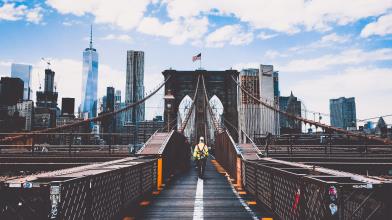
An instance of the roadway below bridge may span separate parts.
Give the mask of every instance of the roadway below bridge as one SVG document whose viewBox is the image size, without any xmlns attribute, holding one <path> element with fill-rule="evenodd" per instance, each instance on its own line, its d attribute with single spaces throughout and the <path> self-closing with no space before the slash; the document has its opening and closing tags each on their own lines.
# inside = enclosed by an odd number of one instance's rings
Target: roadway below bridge
<svg viewBox="0 0 392 220">
<path fill-rule="evenodd" d="M 271 217 L 270 212 L 260 207 L 243 189 L 238 187 L 233 183 L 224 170 L 215 160 L 211 159 L 207 162 L 205 175 L 203 179 L 198 178 L 196 168 L 192 167 L 183 173 L 169 180 L 164 187 L 162 191 L 156 191 L 150 199 L 140 202 L 139 207 L 129 210 L 123 219 L 211 219 L 260 219 L 263 217 Z"/>
</svg>

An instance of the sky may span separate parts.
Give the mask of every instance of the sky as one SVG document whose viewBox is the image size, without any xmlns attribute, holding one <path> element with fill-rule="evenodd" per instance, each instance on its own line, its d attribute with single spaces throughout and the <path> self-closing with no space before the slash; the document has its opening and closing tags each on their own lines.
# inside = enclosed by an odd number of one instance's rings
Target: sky
<svg viewBox="0 0 392 220">
<path fill-rule="evenodd" d="M 81 95 L 82 51 L 88 46 L 91 23 L 93 27 L 93 44 L 99 54 L 99 69 L 98 92 L 99 98 L 105 94 L 107 86 L 113 86 L 117 89 L 121 89 L 123 100 L 125 95 L 126 50 L 143 50 L 145 54 L 145 85 L 147 93 L 163 80 L 161 72 L 166 69 L 190 70 L 198 68 L 198 63 L 192 63 L 192 56 L 202 52 L 202 68 L 209 70 L 256 68 L 261 64 L 274 65 L 274 69 L 278 71 L 281 95 L 288 96 L 291 91 L 303 102 L 307 110 L 329 114 L 329 98 L 356 97 L 357 118 L 363 119 L 392 113 L 392 0 L 232 0 L 43 0 L 0 0 L 0 76 L 9 76 L 11 63 L 24 63 L 33 65 L 33 88 L 34 94 L 43 83 L 45 63 L 40 58 L 45 58 L 51 61 L 51 67 L 56 73 L 55 79 L 60 97 L 74 97 L 79 106 Z M 146 114 L 148 118 L 161 114 L 163 103 L 162 96 L 156 96 L 146 103 Z M 386 118 L 387 123 L 392 123 L 392 118 Z M 328 118 L 321 121 L 328 123 Z"/>
</svg>

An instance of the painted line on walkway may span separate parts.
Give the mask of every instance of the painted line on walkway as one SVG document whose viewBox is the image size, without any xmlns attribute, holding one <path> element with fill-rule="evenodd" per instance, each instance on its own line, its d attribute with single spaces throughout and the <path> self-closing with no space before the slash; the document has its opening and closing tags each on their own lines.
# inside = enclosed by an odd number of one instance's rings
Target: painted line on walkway
<svg viewBox="0 0 392 220">
<path fill-rule="evenodd" d="M 258 220 L 258 218 L 256 214 L 253 211 L 243 199 L 235 189 L 230 179 L 230 177 L 226 171 L 224 171 L 226 175 L 225 175 L 231 188 L 233 192 L 236 196 L 238 200 L 239 200 L 241 204 L 250 215 L 251 215 L 252 219 L 257 220 Z M 218 170 L 218 168 L 223 169 L 223 166 L 222 168 L 218 162 L 217 164 L 215 164 L 216 169 Z"/>
<path fill-rule="evenodd" d="M 233 185 L 232 185 L 230 181 L 229 181 L 229 185 L 230 185 L 233 192 L 239 200 L 241 204 L 250 215 L 251 215 L 252 219 L 257 220 L 258 220 L 258 217 L 257 216 L 253 211 L 243 199 L 238 193 L 235 189 Z M 229 177 L 227 178 L 229 179 Z"/>
<path fill-rule="evenodd" d="M 194 207 L 193 218 L 195 220 L 200 220 L 204 219 L 203 213 L 204 215 L 203 192 L 204 183 L 203 185 L 203 179 L 199 178 L 198 177 L 196 192 Z"/>
</svg>

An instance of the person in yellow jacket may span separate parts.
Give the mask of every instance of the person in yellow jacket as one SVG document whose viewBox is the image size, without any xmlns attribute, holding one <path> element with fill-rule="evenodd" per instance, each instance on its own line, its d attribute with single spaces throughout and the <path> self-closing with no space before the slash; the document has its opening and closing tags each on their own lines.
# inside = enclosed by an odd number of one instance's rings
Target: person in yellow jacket
<svg viewBox="0 0 392 220">
<path fill-rule="evenodd" d="M 197 163 L 198 170 L 198 174 L 199 178 L 203 178 L 206 164 L 206 162 L 208 155 L 208 148 L 204 141 L 204 137 L 200 137 L 199 142 L 195 147 L 193 152 L 193 156 Z"/>
</svg>

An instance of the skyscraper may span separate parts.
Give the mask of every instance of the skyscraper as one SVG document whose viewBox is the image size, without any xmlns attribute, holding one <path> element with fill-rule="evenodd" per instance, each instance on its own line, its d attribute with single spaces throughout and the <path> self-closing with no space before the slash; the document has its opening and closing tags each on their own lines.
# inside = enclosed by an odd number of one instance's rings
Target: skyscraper
<svg viewBox="0 0 392 220">
<path fill-rule="evenodd" d="M 125 114 L 123 113 L 121 113 L 116 115 L 116 128 L 115 126 L 116 132 L 122 132 L 123 123 L 125 122 Z M 116 90 L 115 93 L 115 98 L 114 109 L 115 111 L 120 109 L 124 107 L 125 105 L 125 103 L 121 102 L 121 90 Z"/>
<path fill-rule="evenodd" d="M 50 69 L 45 69 L 45 84 L 44 91 L 37 91 L 36 93 L 37 103 L 36 101 L 37 107 L 47 108 L 51 108 L 55 109 L 57 108 L 57 104 L 58 94 L 54 89 L 54 80 L 55 72 Z"/>
<path fill-rule="evenodd" d="M 75 99 L 73 98 L 62 98 L 62 108 L 61 115 L 74 116 L 74 114 L 75 108 L 74 110 L 75 104 Z"/>
<path fill-rule="evenodd" d="M 56 126 L 56 121 L 57 115 L 60 115 L 60 110 L 57 105 L 58 94 L 55 90 L 54 83 L 55 72 L 48 68 L 45 71 L 45 84 L 44 91 L 36 91 L 36 108 L 34 109 L 33 120 L 33 130 L 38 130 L 42 129 Z"/>
<path fill-rule="evenodd" d="M 277 74 L 275 74 L 273 69 L 273 65 L 260 65 L 260 69 L 259 73 L 260 77 L 260 95 L 262 100 L 272 106 L 278 107 L 278 103 L 277 99 L 275 95 L 279 93 L 278 82 L 278 78 Z M 265 133 L 279 134 L 280 126 L 278 120 L 278 113 L 262 105 L 261 115 L 262 113 L 261 123 L 261 127 L 262 133 L 267 134 Z"/>
<path fill-rule="evenodd" d="M 127 59 L 126 78 L 126 82 L 125 101 L 126 105 L 136 102 L 144 98 L 144 51 L 135 51 L 131 50 L 127 52 Z M 143 103 L 129 110 L 126 115 L 126 121 L 132 123 L 136 123 L 145 120 L 145 107 L 144 103 Z"/>
<path fill-rule="evenodd" d="M 89 47 L 84 50 L 83 55 L 83 62 L 82 83 L 82 87 L 81 110 L 82 113 L 88 113 L 88 118 L 96 117 L 97 111 L 97 96 L 98 74 L 98 54 L 95 48 L 93 48 L 92 37 L 92 27 L 91 25 L 90 39 L 90 43 Z"/>
<path fill-rule="evenodd" d="M 279 98 L 280 94 L 279 83 L 279 73 L 278 71 L 274 71 L 273 74 L 273 79 L 274 97 L 274 103 L 275 107 L 279 106 Z M 280 134 L 280 115 L 278 112 L 274 112 L 275 131 L 275 134 Z"/>
<path fill-rule="evenodd" d="M 0 84 L 0 105 L 11 106 L 16 105 L 19 100 L 20 102 L 23 98 L 23 82 L 24 81 L 19 78 L 3 77 L 1 77 Z"/>
<path fill-rule="evenodd" d="M 121 103 L 121 90 L 116 90 L 115 93 L 115 103 Z"/>
<path fill-rule="evenodd" d="M 280 110 L 287 112 L 293 115 L 300 116 L 301 116 L 301 101 L 297 99 L 298 98 L 294 96 L 292 92 L 291 92 L 290 96 L 283 96 L 279 97 L 279 102 Z M 288 117 L 284 115 L 280 115 L 280 133 L 283 134 L 297 133 L 297 134 L 302 132 L 302 124 L 299 122 Z"/>
<path fill-rule="evenodd" d="M 239 89 L 240 95 L 239 112 L 239 140 L 241 143 L 247 139 L 246 134 L 251 136 L 255 134 L 262 134 L 261 125 L 261 104 L 251 97 L 246 93 Z M 255 97 L 259 99 L 260 97 L 260 82 L 259 69 L 243 69 L 240 73 L 240 85 L 244 88 Z"/>
<path fill-rule="evenodd" d="M 26 100 L 30 100 L 31 96 L 30 96 L 32 92 L 31 87 L 31 79 L 32 67 L 31 65 L 21 64 L 14 64 L 14 62 L 11 66 L 11 77 L 18 78 L 20 78 L 24 83 L 24 90 L 23 99 Z"/>
<path fill-rule="evenodd" d="M 17 111 L 19 112 L 19 116 L 24 117 L 25 119 L 25 123 L 24 130 L 27 131 L 31 131 L 32 127 L 33 115 L 33 111 L 34 105 L 32 100 L 26 100 L 17 103 Z"/>
<path fill-rule="evenodd" d="M 114 111 L 115 97 L 115 91 L 114 87 L 107 87 L 106 102 L 106 106 L 104 107 L 106 107 L 105 111 L 110 112 Z"/>
<path fill-rule="evenodd" d="M 355 98 L 353 97 L 349 98 L 341 97 L 342 98 L 334 99 L 330 99 L 330 118 L 331 126 L 342 128 L 347 130 L 356 128 L 356 115 Z"/>
</svg>

